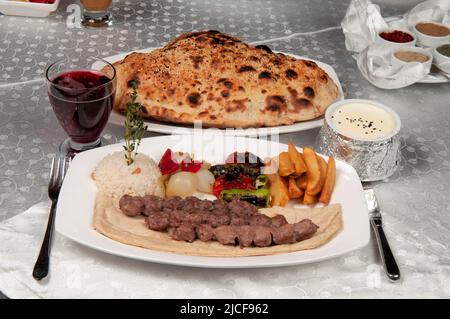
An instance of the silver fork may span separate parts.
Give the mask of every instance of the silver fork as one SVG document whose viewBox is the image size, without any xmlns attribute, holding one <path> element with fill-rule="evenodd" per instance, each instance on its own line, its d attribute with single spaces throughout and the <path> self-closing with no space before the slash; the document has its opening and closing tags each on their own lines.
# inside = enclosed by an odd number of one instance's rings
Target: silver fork
<svg viewBox="0 0 450 319">
<path fill-rule="evenodd" d="M 51 168 L 49 185 L 48 186 L 48 195 L 52 202 L 47 227 L 38 258 L 37 259 L 33 271 L 33 277 L 37 280 L 41 280 L 47 276 L 49 269 L 51 246 L 54 225 L 57 203 L 59 194 L 63 181 L 66 172 L 72 158 L 60 156 L 53 158 Z"/>
<path fill-rule="evenodd" d="M 369 214 L 370 222 L 374 231 L 379 249 L 384 268 L 388 277 L 392 281 L 398 281 L 400 278 L 400 271 L 390 247 L 382 226 L 382 218 L 378 202 L 375 195 L 373 188 L 368 184 L 363 184 L 365 196 L 367 204 L 369 210 Z"/>
</svg>

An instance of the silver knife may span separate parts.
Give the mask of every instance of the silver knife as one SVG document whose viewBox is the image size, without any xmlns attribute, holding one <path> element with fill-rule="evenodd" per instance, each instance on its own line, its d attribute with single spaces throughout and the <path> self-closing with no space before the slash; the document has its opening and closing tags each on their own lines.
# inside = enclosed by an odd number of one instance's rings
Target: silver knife
<svg viewBox="0 0 450 319">
<path fill-rule="evenodd" d="M 382 218 L 378 203 L 373 188 L 368 184 L 363 184 L 365 196 L 367 204 L 369 211 L 369 216 L 371 225 L 374 231 L 381 256 L 384 268 L 389 279 L 394 282 L 400 280 L 400 271 L 390 247 L 382 226 Z"/>
</svg>

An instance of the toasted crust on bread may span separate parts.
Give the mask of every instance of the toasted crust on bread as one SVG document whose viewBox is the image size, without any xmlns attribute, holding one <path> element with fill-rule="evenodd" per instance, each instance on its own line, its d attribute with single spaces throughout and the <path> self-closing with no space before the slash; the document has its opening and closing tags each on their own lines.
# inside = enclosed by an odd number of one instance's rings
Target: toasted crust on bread
<svg viewBox="0 0 450 319">
<path fill-rule="evenodd" d="M 133 83 L 137 85 L 138 101 L 144 105 L 143 115 L 148 118 L 175 123 L 190 124 L 200 119 L 205 127 L 237 127 L 241 128 L 286 125 L 316 118 L 322 115 L 328 106 L 335 101 L 339 94 L 337 86 L 327 73 L 311 61 L 301 60 L 279 53 L 272 52 L 268 47 L 248 45 L 237 38 L 215 31 L 203 31 L 183 34 L 162 48 L 146 53 L 132 53 L 122 60 L 114 64 L 117 72 L 117 87 L 114 109 L 123 112 L 130 97 Z"/>
</svg>

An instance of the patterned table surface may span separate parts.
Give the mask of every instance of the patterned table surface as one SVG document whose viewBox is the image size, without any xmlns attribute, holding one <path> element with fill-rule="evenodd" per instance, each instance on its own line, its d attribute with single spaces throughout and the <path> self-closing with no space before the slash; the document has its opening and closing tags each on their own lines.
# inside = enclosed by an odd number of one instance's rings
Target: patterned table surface
<svg viewBox="0 0 450 319">
<path fill-rule="evenodd" d="M 342 83 L 346 97 L 375 99 L 389 105 L 398 112 L 402 120 L 402 160 L 399 170 L 390 178 L 374 186 L 383 209 L 386 231 L 403 273 L 403 282 L 396 284 L 388 284 L 378 266 L 380 262 L 374 242 L 365 248 L 330 262 L 298 267 L 296 271 L 315 275 L 291 285 L 279 283 L 273 292 L 287 292 L 293 297 L 368 297 L 435 296 L 450 296 L 450 202 L 449 197 L 450 177 L 450 84 L 418 84 L 398 90 L 383 90 L 372 86 L 361 76 L 354 61 L 345 49 L 344 38 L 339 26 L 349 1 L 317 0 L 256 0 L 252 1 L 178 0 L 159 1 L 115 0 L 113 6 L 114 26 L 100 30 L 66 27 L 68 5 L 74 2 L 62 0 L 58 10 L 47 18 L 25 18 L 0 15 L 0 222 L 22 212 L 35 203 L 45 200 L 50 161 L 64 135 L 55 118 L 48 101 L 43 75 L 48 64 L 60 58 L 82 59 L 88 56 L 108 56 L 140 48 L 161 46 L 180 33 L 197 29 L 216 29 L 238 36 L 247 41 L 265 43 L 275 50 L 306 56 L 328 63 L 334 67 Z M 287 134 L 280 137 L 282 143 L 293 138 L 298 145 L 312 145 L 319 130 L 315 129 L 306 132 Z M 360 283 L 336 277 L 331 267 L 334 263 L 339 268 L 353 267 L 364 275 Z M 383 16 L 401 14 L 412 2 L 397 0 L 394 5 L 381 4 Z M 113 143 L 122 136 L 122 128 L 108 124 L 104 135 Z M 233 297 L 247 297 L 229 283 L 228 289 Z M 374 274 L 379 277 L 379 282 L 370 284 L 370 279 Z M 328 285 L 319 287 L 316 283 L 329 281 Z M 197 270 L 190 270 L 191 276 Z M 246 271 L 246 276 L 253 276 Z"/>
</svg>

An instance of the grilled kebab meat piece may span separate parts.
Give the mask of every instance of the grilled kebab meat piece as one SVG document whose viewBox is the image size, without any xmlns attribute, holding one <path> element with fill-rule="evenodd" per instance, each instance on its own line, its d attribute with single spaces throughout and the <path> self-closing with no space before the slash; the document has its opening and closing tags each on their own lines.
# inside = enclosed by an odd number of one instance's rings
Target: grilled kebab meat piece
<svg viewBox="0 0 450 319">
<path fill-rule="evenodd" d="M 145 218 L 145 221 L 149 229 L 157 231 L 164 231 L 169 227 L 170 223 L 170 215 L 166 213 L 155 213 L 151 215 L 151 218 Z"/>
<path fill-rule="evenodd" d="M 200 224 L 195 227 L 197 238 L 205 242 L 213 240 L 214 236 L 214 229 L 211 225 L 207 224 Z"/>
<path fill-rule="evenodd" d="M 255 226 L 254 229 L 254 233 L 255 235 L 253 239 L 253 242 L 256 247 L 267 247 L 271 245 L 272 243 L 272 237 L 271 230 L 269 227 L 259 226 Z"/>
<path fill-rule="evenodd" d="M 265 247 L 277 244 L 290 244 L 310 238 L 316 233 L 318 227 L 309 218 L 293 224 L 289 224 L 284 216 L 278 214 L 272 218 L 258 212 L 257 208 L 245 201 L 235 200 L 229 203 L 222 200 L 209 201 L 193 197 L 183 199 L 179 197 L 165 198 L 149 195 L 143 197 L 124 195 L 120 200 L 119 205 L 124 214 L 132 217 L 142 214 L 146 216 L 145 221 L 149 229 L 162 232 L 167 231 L 170 237 L 176 240 L 191 242 L 197 239 L 205 242 L 215 240 L 224 245 L 234 245 L 239 244 L 241 248 L 254 246 L 259 247 Z"/>
<path fill-rule="evenodd" d="M 214 229 L 214 238 L 219 242 L 224 245 L 235 245 L 236 243 L 237 232 L 236 231 L 236 227 L 228 225 L 224 225 L 218 227 Z"/>
<path fill-rule="evenodd" d="M 141 197 L 127 195 L 123 195 L 125 196 L 122 196 L 119 202 L 119 206 L 122 212 L 128 216 L 132 217 L 137 216 L 144 212 L 145 204 L 144 199 Z"/>
<path fill-rule="evenodd" d="M 169 228 L 169 235 L 174 239 L 179 241 L 183 241 L 192 242 L 196 239 L 196 235 L 195 228 L 193 225 L 187 223 L 183 223 L 178 227 L 173 227 Z"/>
<path fill-rule="evenodd" d="M 310 219 L 303 219 L 303 220 L 297 223 L 293 224 L 294 228 L 294 232 L 296 237 L 296 241 L 300 241 L 308 239 L 316 232 L 319 227 L 313 223 Z"/>
<path fill-rule="evenodd" d="M 286 219 L 283 215 L 277 215 L 271 218 L 271 226 L 274 227 L 280 227 L 288 223 Z"/>
</svg>

